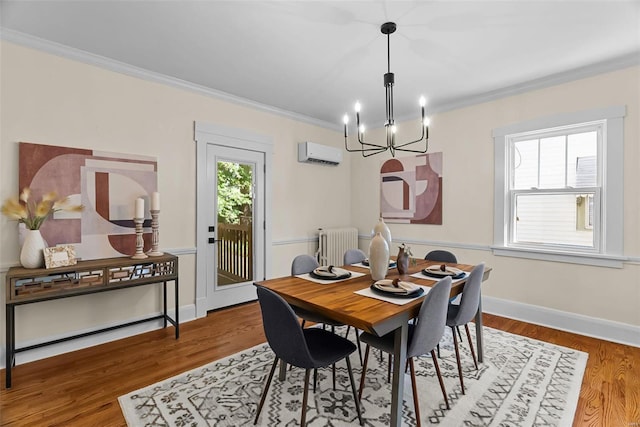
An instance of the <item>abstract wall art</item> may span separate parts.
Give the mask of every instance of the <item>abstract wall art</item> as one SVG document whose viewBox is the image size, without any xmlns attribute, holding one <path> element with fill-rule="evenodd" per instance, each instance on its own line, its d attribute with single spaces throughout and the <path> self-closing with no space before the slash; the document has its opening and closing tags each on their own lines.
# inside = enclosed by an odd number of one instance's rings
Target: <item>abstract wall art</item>
<svg viewBox="0 0 640 427">
<path fill-rule="evenodd" d="M 133 221 L 136 197 L 145 197 L 145 251 L 150 247 L 151 237 L 150 228 L 149 197 L 157 188 L 157 161 L 154 157 L 126 154 L 120 154 L 84 149 L 62 147 L 20 142 L 19 147 L 19 188 L 31 187 L 33 196 L 38 198 L 47 192 L 56 191 L 59 196 L 68 196 L 73 204 L 85 205 L 84 211 L 74 213 L 60 211 L 42 225 L 41 232 L 49 247 L 68 243 L 74 245 L 77 257 L 83 259 L 95 259 L 133 254 L 135 250 L 135 225 Z"/>
<path fill-rule="evenodd" d="M 442 152 L 417 155 L 413 157 L 396 158 L 385 161 L 382 165 L 380 172 L 380 209 L 382 217 L 390 223 L 431 224 L 442 225 Z"/>
</svg>

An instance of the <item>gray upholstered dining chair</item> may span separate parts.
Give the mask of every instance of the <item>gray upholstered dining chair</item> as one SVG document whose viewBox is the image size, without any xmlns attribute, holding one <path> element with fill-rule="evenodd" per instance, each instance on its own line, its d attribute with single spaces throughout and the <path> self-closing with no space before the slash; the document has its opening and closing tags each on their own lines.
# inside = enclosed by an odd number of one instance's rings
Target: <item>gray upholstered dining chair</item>
<svg viewBox="0 0 640 427">
<path fill-rule="evenodd" d="M 334 332 L 336 326 L 344 326 L 344 324 L 312 311 L 299 307 L 294 306 L 293 310 L 302 320 L 303 329 L 307 321 L 327 325 L 332 327 L 332 332 Z M 311 256 L 306 254 L 302 254 L 295 257 L 291 265 L 291 276 L 309 273 L 319 266 L 318 260 Z M 361 344 L 356 330 L 356 339 L 360 363 L 362 364 Z M 347 337 L 352 326 L 348 326 L 345 335 Z M 334 371 L 334 384 L 335 382 L 335 369 Z"/>
<path fill-rule="evenodd" d="M 456 256 L 451 252 L 444 250 L 433 250 L 426 254 L 424 259 L 433 261 L 442 262 L 458 263 Z"/>
<path fill-rule="evenodd" d="M 291 307 L 282 297 L 270 290 L 259 286 L 257 292 L 262 314 L 264 331 L 268 342 L 275 355 L 274 361 L 265 384 L 254 422 L 256 425 L 265 401 L 277 364 L 280 359 L 291 365 L 305 369 L 305 379 L 302 405 L 301 426 L 306 426 L 306 417 L 310 370 L 333 365 L 342 359 L 346 360 L 347 367 L 356 410 L 360 425 L 364 425 L 362 418 L 349 356 L 355 351 L 356 347 L 352 342 L 333 333 L 322 329 L 316 328 L 303 329 Z"/>
<path fill-rule="evenodd" d="M 452 282 L 450 277 L 445 277 L 437 282 L 430 290 L 422 303 L 417 323 L 408 325 L 407 357 L 411 376 L 413 396 L 417 427 L 421 425 L 414 362 L 413 358 L 430 352 L 433 361 L 447 409 L 450 408 L 447 395 L 442 377 L 434 350 L 444 333 L 447 316 L 447 306 Z M 366 345 L 365 354 L 358 396 L 361 398 L 364 385 L 370 346 L 380 349 L 390 354 L 394 354 L 394 333 L 390 333 L 380 337 L 364 332 L 359 337 Z"/>
<path fill-rule="evenodd" d="M 458 342 L 454 328 L 464 325 L 474 363 L 476 370 L 478 369 L 477 361 L 468 324 L 475 316 L 478 310 L 481 296 L 481 286 L 485 265 L 483 262 L 474 267 L 465 283 L 461 297 L 460 304 L 449 303 L 446 323 L 452 330 L 455 351 L 462 394 L 465 394 L 461 363 Z"/>
<path fill-rule="evenodd" d="M 297 275 L 309 273 L 319 266 L 317 259 L 307 254 L 303 254 L 295 257 L 292 262 L 291 267 L 291 275 Z"/>
<path fill-rule="evenodd" d="M 426 254 L 424 259 L 427 260 L 439 262 L 443 262 L 458 263 L 457 258 L 452 252 L 445 250 L 433 250 Z M 455 296 L 449 299 L 452 304 L 459 296 Z M 438 358 L 440 356 L 440 348 L 438 344 L 437 349 Z M 462 337 L 459 329 L 456 327 L 460 340 Z"/>
<path fill-rule="evenodd" d="M 349 265 L 359 263 L 365 260 L 367 256 L 362 250 L 358 249 L 348 249 L 343 256 L 343 265 Z"/>
</svg>

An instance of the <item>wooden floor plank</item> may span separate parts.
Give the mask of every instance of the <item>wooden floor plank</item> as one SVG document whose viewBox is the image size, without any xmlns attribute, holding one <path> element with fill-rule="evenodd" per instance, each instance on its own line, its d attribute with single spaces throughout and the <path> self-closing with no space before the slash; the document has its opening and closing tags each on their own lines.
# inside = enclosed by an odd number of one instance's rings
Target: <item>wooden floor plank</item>
<svg viewBox="0 0 640 427">
<path fill-rule="evenodd" d="M 0 389 L 0 426 L 126 426 L 117 400 L 119 396 L 264 342 L 260 310 L 256 302 L 210 313 L 207 317 L 182 324 L 180 340 L 174 340 L 173 328 L 151 332 L 58 356 L 17 366 L 13 372 L 13 386 L 11 390 Z M 584 351 L 589 355 L 573 427 L 593 426 L 640 427 L 640 349 L 486 314 L 483 319 L 487 326 Z M 4 370 L 0 378 L 4 386 Z"/>
</svg>

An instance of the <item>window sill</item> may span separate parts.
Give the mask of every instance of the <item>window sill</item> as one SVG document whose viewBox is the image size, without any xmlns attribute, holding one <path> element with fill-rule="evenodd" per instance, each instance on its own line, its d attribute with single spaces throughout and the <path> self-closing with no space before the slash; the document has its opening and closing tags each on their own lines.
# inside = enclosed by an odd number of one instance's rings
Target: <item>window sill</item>
<svg viewBox="0 0 640 427">
<path fill-rule="evenodd" d="M 628 261 L 628 257 L 611 255 L 574 253 L 555 251 L 526 249 L 501 246 L 491 246 L 494 256 L 503 256 L 532 259 L 545 261 L 569 263 L 612 268 L 623 268 L 623 262 Z"/>
</svg>

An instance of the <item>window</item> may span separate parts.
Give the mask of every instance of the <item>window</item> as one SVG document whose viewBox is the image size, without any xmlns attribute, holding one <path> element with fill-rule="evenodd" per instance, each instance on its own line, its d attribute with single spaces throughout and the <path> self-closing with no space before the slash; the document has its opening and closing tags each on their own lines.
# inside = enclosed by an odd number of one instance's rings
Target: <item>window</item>
<svg viewBox="0 0 640 427">
<path fill-rule="evenodd" d="M 600 176 L 598 166 L 598 149 L 602 144 L 602 128 L 605 123 L 601 121 L 596 123 L 510 135 L 506 136 L 509 153 L 509 167 L 510 172 L 509 197 L 513 213 L 511 217 L 509 246 L 540 247 L 571 249 L 585 251 L 599 251 L 598 226 L 585 227 L 583 200 L 589 199 L 595 202 L 594 210 L 599 212 Z"/>
<path fill-rule="evenodd" d="M 622 166 L 622 118 L 625 112 L 625 107 L 612 107 L 607 109 L 562 115 L 532 121 L 494 130 L 496 174 L 495 199 L 496 212 L 493 250 L 498 255 L 504 255 L 622 267 L 622 187 L 623 183 Z"/>
</svg>

